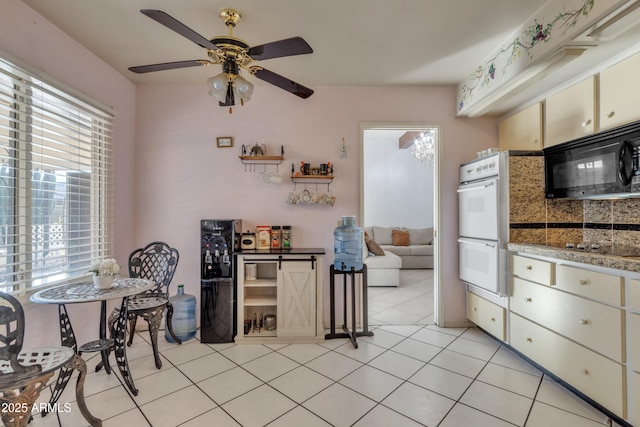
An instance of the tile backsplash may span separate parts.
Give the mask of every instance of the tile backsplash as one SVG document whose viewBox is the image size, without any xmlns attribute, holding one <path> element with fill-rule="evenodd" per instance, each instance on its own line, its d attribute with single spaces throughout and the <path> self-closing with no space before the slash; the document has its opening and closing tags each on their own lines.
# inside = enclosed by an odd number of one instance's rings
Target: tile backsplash
<svg viewBox="0 0 640 427">
<path fill-rule="evenodd" d="M 524 243 L 563 247 L 568 242 L 577 243 L 581 242 L 598 243 L 604 248 L 619 247 L 640 247 L 640 199 L 592 200 L 544 199 L 544 165 L 542 156 L 510 157 L 510 241 L 514 243 Z"/>
</svg>

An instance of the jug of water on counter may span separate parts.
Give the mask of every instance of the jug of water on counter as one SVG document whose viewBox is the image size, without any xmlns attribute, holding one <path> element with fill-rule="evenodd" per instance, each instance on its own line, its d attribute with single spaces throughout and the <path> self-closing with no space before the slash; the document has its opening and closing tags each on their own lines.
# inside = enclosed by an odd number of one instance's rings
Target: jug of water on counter
<svg viewBox="0 0 640 427">
<path fill-rule="evenodd" d="M 334 231 L 334 269 L 338 271 L 349 271 L 353 268 L 356 272 L 363 268 L 362 254 L 363 236 L 363 230 L 359 227 L 355 225 L 355 216 L 342 216 L 342 223 Z"/>
<path fill-rule="evenodd" d="M 184 294 L 184 284 L 179 284 L 177 294 L 168 298 L 173 307 L 172 324 L 173 330 L 176 336 L 183 342 L 193 338 L 196 334 L 196 320 L 195 316 L 196 306 L 196 296 Z M 165 322 L 165 339 L 169 342 L 176 343 L 166 326 L 166 319 Z"/>
</svg>

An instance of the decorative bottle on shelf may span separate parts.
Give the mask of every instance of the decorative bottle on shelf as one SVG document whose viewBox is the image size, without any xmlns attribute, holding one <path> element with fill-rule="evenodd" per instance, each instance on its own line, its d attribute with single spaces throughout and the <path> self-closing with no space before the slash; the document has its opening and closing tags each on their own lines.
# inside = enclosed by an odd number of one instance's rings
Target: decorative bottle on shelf
<svg viewBox="0 0 640 427">
<path fill-rule="evenodd" d="M 177 294 L 168 298 L 174 308 L 172 319 L 172 327 L 176 336 L 183 342 L 192 339 L 196 334 L 196 320 L 195 316 L 196 308 L 196 297 L 192 295 L 184 293 L 184 285 L 179 283 Z M 165 338 L 168 342 L 175 343 L 175 341 L 171 335 L 166 325 L 165 319 Z"/>
<path fill-rule="evenodd" d="M 353 268 L 356 271 L 363 269 L 362 253 L 363 231 L 360 227 L 355 225 L 355 216 L 342 216 L 342 224 L 337 227 L 334 231 L 334 269 L 340 271 L 349 271 Z"/>
</svg>

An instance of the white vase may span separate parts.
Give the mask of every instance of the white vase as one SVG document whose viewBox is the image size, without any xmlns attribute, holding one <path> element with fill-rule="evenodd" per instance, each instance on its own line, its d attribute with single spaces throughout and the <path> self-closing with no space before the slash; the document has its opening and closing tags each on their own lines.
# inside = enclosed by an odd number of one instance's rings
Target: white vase
<svg viewBox="0 0 640 427">
<path fill-rule="evenodd" d="M 113 284 L 118 277 L 117 275 L 105 275 L 101 276 L 97 275 L 93 275 L 93 279 L 94 285 L 97 289 L 110 289 L 113 285 Z"/>
</svg>

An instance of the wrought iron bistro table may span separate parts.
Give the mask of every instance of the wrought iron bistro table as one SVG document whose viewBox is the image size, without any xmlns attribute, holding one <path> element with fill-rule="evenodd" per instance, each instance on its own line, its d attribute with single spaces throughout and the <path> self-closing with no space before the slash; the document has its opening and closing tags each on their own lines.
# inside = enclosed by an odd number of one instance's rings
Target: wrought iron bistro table
<svg viewBox="0 0 640 427">
<path fill-rule="evenodd" d="M 101 364 L 107 373 L 111 372 L 108 358 L 111 348 L 114 349 L 117 366 L 127 386 L 134 395 L 138 394 L 130 372 L 126 355 L 126 345 L 127 305 L 128 297 L 153 288 L 156 284 L 151 280 L 136 278 L 122 278 L 116 280 L 112 288 L 102 290 L 96 288 L 92 282 L 69 284 L 46 289 L 33 294 L 30 298 L 34 303 L 57 304 L 58 306 L 62 345 L 73 348 L 77 353 L 100 351 L 102 359 Z M 99 325 L 99 339 L 83 345 L 78 349 L 77 343 L 65 305 L 69 304 L 93 302 L 101 302 Z M 122 298 L 120 313 L 115 325 L 114 339 L 107 339 L 106 310 L 106 300 Z M 55 404 L 69 381 L 72 371 L 62 368 L 50 400 L 50 404 Z"/>
</svg>

